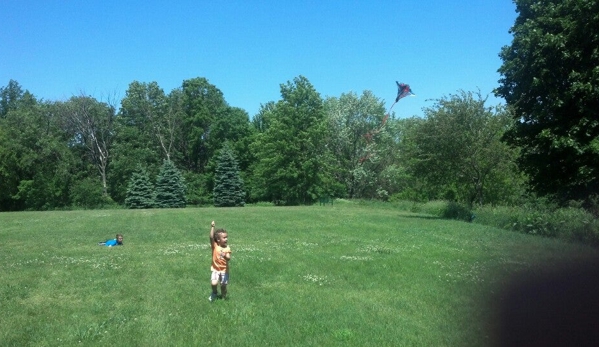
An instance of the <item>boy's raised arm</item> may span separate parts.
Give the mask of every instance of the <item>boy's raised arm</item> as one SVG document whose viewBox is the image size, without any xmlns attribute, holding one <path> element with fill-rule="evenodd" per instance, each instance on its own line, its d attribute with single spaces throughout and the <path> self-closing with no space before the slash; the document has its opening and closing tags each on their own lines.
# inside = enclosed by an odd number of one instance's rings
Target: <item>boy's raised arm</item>
<svg viewBox="0 0 599 347">
<path fill-rule="evenodd" d="M 210 235 L 209 233 L 210 240 L 211 246 L 214 240 L 214 235 L 215 221 L 212 221 L 211 224 Z"/>
</svg>

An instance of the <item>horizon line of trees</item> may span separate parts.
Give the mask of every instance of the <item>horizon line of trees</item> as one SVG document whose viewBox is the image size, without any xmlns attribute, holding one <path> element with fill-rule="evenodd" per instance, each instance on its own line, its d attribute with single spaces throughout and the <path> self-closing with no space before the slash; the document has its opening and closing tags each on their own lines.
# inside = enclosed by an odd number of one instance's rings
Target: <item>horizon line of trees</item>
<svg viewBox="0 0 599 347">
<path fill-rule="evenodd" d="M 300 76 L 281 85 L 281 100 L 264 104 L 252 119 L 242 109 L 229 106 L 220 90 L 203 77 L 186 80 L 167 95 L 156 82 L 132 82 L 119 105 L 84 95 L 74 96 L 65 101 L 40 101 L 13 80 L 0 89 L 0 211 L 42 210 L 78 207 L 93 208 L 114 204 L 130 207 L 159 206 L 133 202 L 140 197 L 131 196 L 131 182 L 145 175 L 151 181 L 158 176 L 164 162 L 169 162 L 181 173 L 185 188 L 185 205 L 226 205 L 229 197 L 235 206 L 262 201 L 283 205 L 312 204 L 322 195 L 344 198 L 425 200 L 443 198 L 468 203 L 511 204 L 522 198 L 524 180 L 514 165 L 516 151 L 508 148 L 499 140 L 509 125 L 509 113 L 502 107 L 487 108 L 481 95 L 463 91 L 442 99 L 434 106 L 425 110 L 426 118 L 397 119 L 392 115 L 385 121 L 384 102 L 368 91 L 323 99 L 306 77 Z M 225 160 L 227 173 L 215 176 Z M 232 186 L 237 187 L 234 193 L 224 189 Z"/>
</svg>

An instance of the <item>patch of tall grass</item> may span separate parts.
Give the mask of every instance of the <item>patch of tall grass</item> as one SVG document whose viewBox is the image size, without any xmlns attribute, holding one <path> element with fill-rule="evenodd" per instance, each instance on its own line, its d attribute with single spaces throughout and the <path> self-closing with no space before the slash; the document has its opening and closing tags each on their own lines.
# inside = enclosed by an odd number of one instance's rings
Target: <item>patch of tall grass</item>
<svg viewBox="0 0 599 347">
<path fill-rule="evenodd" d="M 523 233 L 557 238 L 570 241 L 576 241 L 595 246 L 599 246 L 599 222 L 593 215 L 581 208 L 545 208 L 538 206 L 525 205 L 516 207 L 486 206 L 475 209 L 475 222 L 481 224 L 495 226 L 504 229 Z"/>
</svg>

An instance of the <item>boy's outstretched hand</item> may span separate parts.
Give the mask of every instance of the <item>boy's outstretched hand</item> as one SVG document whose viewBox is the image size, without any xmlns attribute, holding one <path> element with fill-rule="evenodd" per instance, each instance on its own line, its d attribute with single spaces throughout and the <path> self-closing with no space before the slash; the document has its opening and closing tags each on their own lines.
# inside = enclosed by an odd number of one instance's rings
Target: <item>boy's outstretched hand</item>
<svg viewBox="0 0 599 347">
<path fill-rule="evenodd" d="M 215 221 L 212 221 L 211 223 L 211 227 L 215 227 Z"/>
</svg>

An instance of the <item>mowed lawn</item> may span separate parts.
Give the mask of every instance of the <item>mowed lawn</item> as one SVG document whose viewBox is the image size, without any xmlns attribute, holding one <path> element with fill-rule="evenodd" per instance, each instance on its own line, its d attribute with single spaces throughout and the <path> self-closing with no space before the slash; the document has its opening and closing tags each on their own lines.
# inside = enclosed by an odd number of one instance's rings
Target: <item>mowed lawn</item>
<svg viewBox="0 0 599 347">
<path fill-rule="evenodd" d="M 367 206 L 346 202 L 331 206 L 215 208 L 0 213 L 0 346 L 486 346 L 491 338 L 487 325 L 492 319 L 491 303 L 512 275 L 540 264 L 549 269 L 568 257 L 594 255 L 596 251 L 588 247 L 456 221 L 450 221 L 379 206 Z M 209 303 L 210 249 L 207 241 L 211 220 L 228 231 L 232 253 L 229 299 Z M 97 242 L 113 237 L 117 233 L 124 233 L 124 246 L 112 248 L 98 246 Z"/>
</svg>

